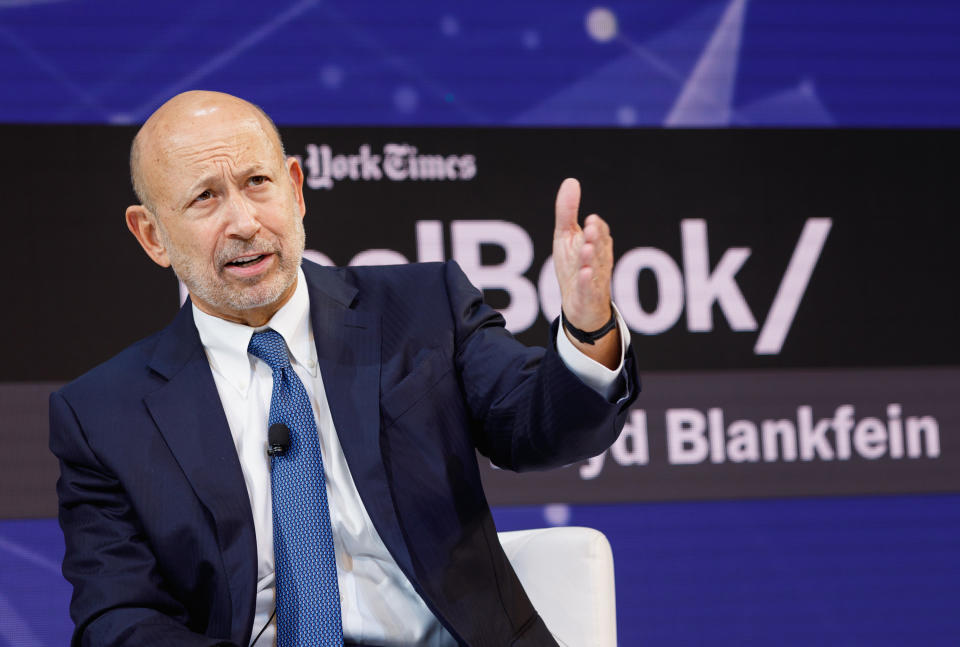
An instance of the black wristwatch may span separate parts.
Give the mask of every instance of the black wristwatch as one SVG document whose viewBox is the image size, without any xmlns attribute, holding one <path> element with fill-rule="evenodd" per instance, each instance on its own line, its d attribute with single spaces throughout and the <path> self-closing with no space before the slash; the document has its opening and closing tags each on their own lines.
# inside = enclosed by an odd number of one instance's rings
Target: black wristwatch
<svg viewBox="0 0 960 647">
<path fill-rule="evenodd" d="M 599 329 L 591 332 L 584 331 L 571 325 L 561 308 L 561 320 L 563 325 L 570 334 L 576 339 L 582 343 L 593 345 L 595 341 L 604 336 L 616 327 L 616 317 L 611 305 L 611 316 L 607 323 Z"/>
</svg>

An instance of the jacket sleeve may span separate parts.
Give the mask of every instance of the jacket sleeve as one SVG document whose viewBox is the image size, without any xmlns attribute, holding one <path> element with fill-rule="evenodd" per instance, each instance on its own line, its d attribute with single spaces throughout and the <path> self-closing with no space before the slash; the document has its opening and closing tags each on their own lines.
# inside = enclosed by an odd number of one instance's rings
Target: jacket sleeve
<svg viewBox="0 0 960 647">
<path fill-rule="evenodd" d="M 553 321 L 548 348 L 528 348 L 519 342 L 505 329 L 503 317 L 483 302 L 481 293 L 469 281 L 456 263 L 448 262 L 445 269 L 447 290 L 455 327 L 455 360 L 468 406 L 475 421 L 473 432 L 474 446 L 500 467 L 519 471 L 557 467 L 597 455 L 612 444 L 620 433 L 630 406 L 640 390 L 632 347 L 627 348 L 623 371 L 625 391 L 616 402 L 610 402 L 584 383 L 566 367 L 555 348 L 558 321 Z"/>
<path fill-rule="evenodd" d="M 61 475 L 57 483 L 59 503 L 59 522 L 65 537 L 64 577 L 74 586 L 70 612 L 75 625 L 71 646 L 129 646 L 169 644 L 196 647 L 233 644 L 190 631 L 186 625 L 186 610 L 164 588 L 155 559 L 140 524 L 121 483 L 100 462 L 90 447 L 81 425 L 69 404 L 60 393 L 53 393 L 50 400 L 50 448 L 59 459 Z"/>
</svg>

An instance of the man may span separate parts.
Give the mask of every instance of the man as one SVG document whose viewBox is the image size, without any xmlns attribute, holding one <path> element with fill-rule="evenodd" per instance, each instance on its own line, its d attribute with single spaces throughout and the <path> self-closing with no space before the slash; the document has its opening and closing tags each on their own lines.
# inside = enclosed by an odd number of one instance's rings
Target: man
<svg viewBox="0 0 960 647">
<path fill-rule="evenodd" d="M 145 122 L 131 149 L 131 174 L 141 204 L 127 208 L 126 223 L 152 261 L 175 270 L 191 297 L 169 327 L 135 345 L 51 396 L 51 448 L 61 461 L 60 520 L 66 539 L 64 574 L 75 585 L 71 608 L 77 645 L 225 645 L 271 644 L 278 631 L 280 644 L 465 645 L 554 645 L 502 552 L 480 484 L 475 449 L 509 469 L 547 468 L 598 454 L 615 439 L 638 388 L 625 327 L 614 324 L 609 289 L 613 258 L 608 226 L 595 214 L 578 226 L 579 185 L 567 179 L 558 193 L 554 256 L 567 321 L 551 349 L 528 349 L 515 342 L 454 263 L 332 270 L 301 261 L 304 242 L 303 174 L 296 158 L 285 158 L 277 130 L 261 110 L 238 98 L 211 92 L 188 92 L 170 100 Z M 276 441 L 277 455 L 267 456 L 267 425 L 285 422 L 293 441 Z"/>
</svg>

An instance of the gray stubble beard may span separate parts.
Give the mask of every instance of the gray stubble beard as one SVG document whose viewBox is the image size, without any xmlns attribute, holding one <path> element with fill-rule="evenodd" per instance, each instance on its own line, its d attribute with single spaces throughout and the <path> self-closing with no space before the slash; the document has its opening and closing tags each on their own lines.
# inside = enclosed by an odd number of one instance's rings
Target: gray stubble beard
<svg viewBox="0 0 960 647">
<path fill-rule="evenodd" d="M 294 218 L 295 228 L 292 249 L 273 249 L 280 264 L 280 270 L 263 285 L 254 284 L 247 289 L 230 287 L 225 282 L 215 280 L 207 281 L 200 264 L 182 254 L 176 246 L 172 245 L 163 226 L 158 227 L 161 241 L 165 247 L 175 275 L 188 289 L 190 293 L 215 308 L 242 311 L 266 306 L 278 300 L 295 281 L 305 246 L 305 230 L 301 218 Z M 221 251 L 219 257 L 233 258 L 256 249 L 259 239 L 254 239 Z M 218 259 L 217 266 L 222 266 Z"/>
</svg>

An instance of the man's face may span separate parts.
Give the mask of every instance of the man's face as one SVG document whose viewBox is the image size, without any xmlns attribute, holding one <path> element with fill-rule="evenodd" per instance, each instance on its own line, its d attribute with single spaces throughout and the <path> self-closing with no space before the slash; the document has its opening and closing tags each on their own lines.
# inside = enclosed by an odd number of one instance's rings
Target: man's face
<svg viewBox="0 0 960 647">
<path fill-rule="evenodd" d="M 249 321 L 249 312 L 267 309 L 270 316 L 292 293 L 304 246 L 302 175 L 295 159 L 284 160 L 275 137 L 263 120 L 252 114 L 232 119 L 228 109 L 220 109 L 227 114 L 218 119 L 202 119 L 193 126 L 178 124 L 158 138 L 155 154 L 145 162 L 145 173 L 157 219 L 159 237 L 171 266 L 190 291 L 193 301 L 201 310 L 227 319 Z"/>
</svg>

